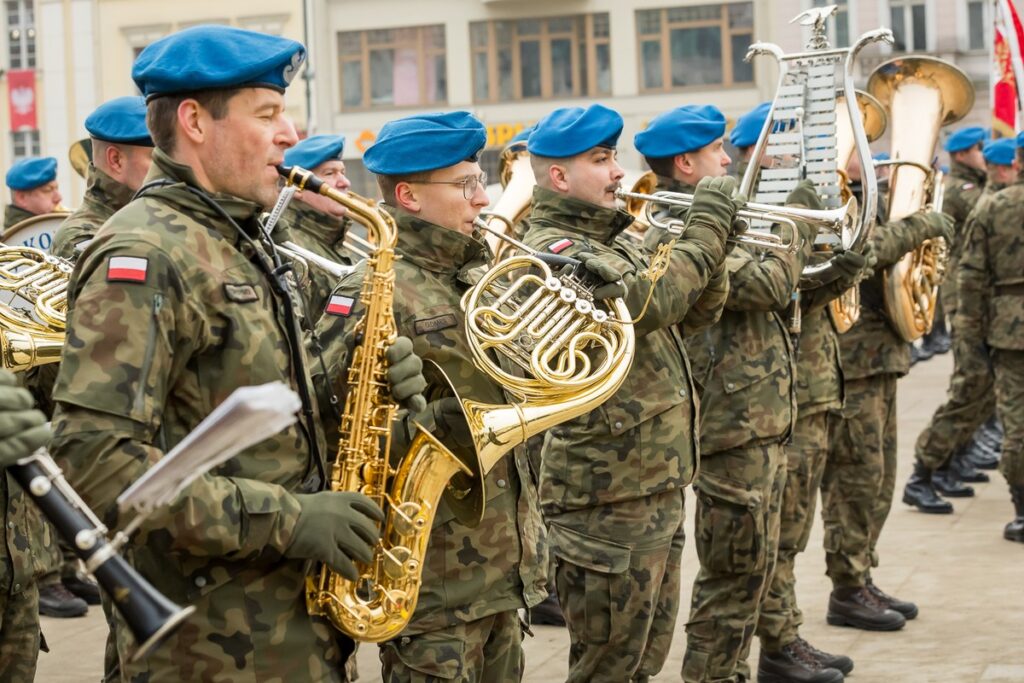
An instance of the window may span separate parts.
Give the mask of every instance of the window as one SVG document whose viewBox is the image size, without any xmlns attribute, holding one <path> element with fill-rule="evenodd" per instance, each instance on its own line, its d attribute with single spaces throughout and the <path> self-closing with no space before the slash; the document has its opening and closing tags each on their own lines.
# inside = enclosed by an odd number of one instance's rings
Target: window
<svg viewBox="0 0 1024 683">
<path fill-rule="evenodd" d="M 34 26 L 34 17 L 33 0 L 5 0 L 5 6 L 8 34 L 8 53 L 10 69 L 31 69 L 36 67 L 36 30 Z"/>
<path fill-rule="evenodd" d="M 828 34 L 831 44 L 835 47 L 848 47 L 850 43 L 849 30 L 849 3 L 844 0 L 812 0 L 812 7 L 822 7 L 835 4 L 837 9 L 834 15 L 830 19 L 828 27 Z"/>
<path fill-rule="evenodd" d="M 895 40 L 892 50 L 910 52 L 927 50 L 926 7 L 924 2 L 918 1 L 916 2 L 892 2 L 890 7 L 891 17 L 891 26 Z"/>
<path fill-rule="evenodd" d="M 978 50 L 983 50 L 987 48 L 986 37 L 986 26 L 987 26 L 985 5 L 988 4 L 983 0 L 970 0 L 967 4 L 967 26 L 966 49 L 971 51 Z"/>
<path fill-rule="evenodd" d="M 730 85 L 753 82 L 753 66 L 743 61 L 747 48 L 753 41 L 753 2 L 712 5 L 702 5 L 663 9 L 637 11 L 638 42 L 640 53 L 640 86 L 642 92 L 664 92 L 685 87 L 705 85 Z"/>
<path fill-rule="evenodd" d="M 341 106 L 343 110 L 366 109 L 373 107 L 405 107 L 447 103 L 446 47 L 444 25 L 419 27 L 345 32 L 338 32 L 338 40 L 341 80 Z"/>
<path fill-rule="evenodd" d="M 11 133 L 12 152 L 15 159 L 19 159 L 30 156 L 37 156 L 41 154 L 40 134 L 38 130 L 22 130 Z"/>
<path fill-rule="evenodd" d="M 494 102 L 536 98 L 595 96 L 611 93 L 610 40 L 609 14 L 602 13 L 538 19 L 476 22 L 470 24 L 474 88 L 473 95 L 475 102 Z"/>
</svg>

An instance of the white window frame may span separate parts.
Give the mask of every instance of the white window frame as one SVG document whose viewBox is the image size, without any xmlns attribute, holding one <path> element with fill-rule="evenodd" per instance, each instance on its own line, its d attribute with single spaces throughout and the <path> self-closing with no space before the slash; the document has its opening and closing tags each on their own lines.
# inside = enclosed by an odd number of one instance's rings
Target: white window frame
<svg viewBox="0 0 1024 683">
<path fill-rule="evenodd" d="M 956 4 L 957 24 L 968 29 L 958 33 L 958 49 L 962 52 L 973 54 L 982 54 L 989 51 L 993 39 L 992 28 L 992 0 L 964 0 Z M 968 6 L 972 1 L 981 2 L 983 10 L 983 44 L 981 48 L 971 49 L 969 45 L 969 15 Z"/>
<path fill-rule="evenodd" d="M 905 16 L 905 25 L 912 29 L 912 13 L 908 10 L 911 5 L 924 4 L 926 13 L 925 22 L 925 47 L 923 51 L 931 52 L 935 50 L 937 36 L 936 9 L 934 0 L 880 0 L 880 14 L 883 18 L 883 25 L 891 24 L 891 11 L 894 6 L 903 6 Z M 885 46 L 886 53 L 896 52 L 894 46 Z M 915 51 L 911 46 L 907 49 L 899 52 L 900 54 L 911 53 Z"/>
</svg>

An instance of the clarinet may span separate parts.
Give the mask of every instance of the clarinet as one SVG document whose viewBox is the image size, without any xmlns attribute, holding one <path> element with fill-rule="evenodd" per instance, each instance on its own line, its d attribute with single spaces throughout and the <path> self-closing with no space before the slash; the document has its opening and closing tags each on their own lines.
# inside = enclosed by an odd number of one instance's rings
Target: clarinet
<svg viewBox="0 0 1024 683">
<path fill-rule="evenodd" d="M 85 565 L 111 599 L 131 631 L 138 645 L 131 655 L 130 662 L 142 659 L 180 626 L 196 609 L 191 606 L 182 608 L 161 594 L 117 552 L 128 536 L 119 535 L 115 542 L 107 540 L 108 530 L 68 483 L 60 469 L 45 449 L 40 449 L 32 455 L 7 468 Z"/>
</svg>

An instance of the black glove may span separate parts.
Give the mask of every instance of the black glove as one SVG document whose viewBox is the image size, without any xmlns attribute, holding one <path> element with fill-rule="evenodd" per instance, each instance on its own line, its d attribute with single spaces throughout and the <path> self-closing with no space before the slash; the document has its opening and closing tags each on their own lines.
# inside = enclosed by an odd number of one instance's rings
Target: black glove
<svg viewBox="0 0 1024 683">
<path fill-rule="evenodd" d="M 348 580 L 357 580 L 358 574 L 352 559 L 367 563 L 373 559 L 373 550 L 380 536 L 377 524 L 384 521 L 384 514 L 374 501 L 360 493 L 348 492 L 322 491 L 314 494 L 299 494 L 295 496 L 301 507 L 301 512 L 293 533 L 292 541 L 284 555 L 294 559 L 311 559 L 324 562 Z"/>
<path fill-rule="evenodd" d="M 696 221 L 711 225 L 718 230 L 723 239 L 729 236 L 733 231 L 733 224 L 737 211 L 745 202 L 744 198 L 735 196 L 737 185 L 737 180 L 729 175 L 715 178 L 706 177 L 699 181 L 694 194 L 692 205 L 689 211 L 687 224 Z"/>
<path fill-rule="evenodd" d="M 581 252 L 575 256 L 583 265 L 591 278 L 598 283 L 592 292 L 595 300 L 599 300 L 622 298 L 626 296 L 627 291 L 621 275 L 615 267 L 601 260 L 600 256 L 590 252 Z"/>
<path fill-rule="evenodd" d="M 388 371 L 388 380 L 390 385 L 392 396 L 398 403 L 413 413 L 422 412 L 426 406 L 426 401 L 422 394 L 428 385 L 422 373 L 423 364 L 421 359 L 414 353 L 412 341 L 407 337 L 397 337 L 395 341 L 386 351 L 386 358 L 389 364 Z"/>
<path fill-rule="evenodd" d="M 925 223 L 924 234 L 928 239 L 942 237 L 951 245 L 955 235 L 954 228 L 954 219 L 946 213 L 932 211 L 930 212 L 922 212 L 921 216 Z"/>
<path fill-rule="evenodd" d="M 28 456 L 48 443 L 52 436 L 45 416 L 42 412 L 33 408 L 34 403 L 31 394 L 25 389 L 17 386 L 14 375 L 6 371 L 0 371 L 0 469 L 16 464 L 18 460 Z"/>
</svg>

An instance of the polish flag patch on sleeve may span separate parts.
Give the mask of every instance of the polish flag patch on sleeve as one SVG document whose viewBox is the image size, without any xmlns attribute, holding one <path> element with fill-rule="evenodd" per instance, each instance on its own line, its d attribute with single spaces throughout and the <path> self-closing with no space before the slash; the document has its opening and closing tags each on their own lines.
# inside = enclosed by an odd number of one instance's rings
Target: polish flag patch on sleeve
<svg viewBox="0 0 1024 683">
<path fill-rule="evenodd" d="M 333 295 L 330 299 L 326 307 L 325 312 L 332 315 L 347 317 L 351 314 L 354 304 L 354 298 L 340 295 Z"/>
<path fill-rule="evenodd" d="M 135 282 L 144 283 L 147 277 L 148 259 L 143 257 L 114 256 L 109 259 L 106 279 L 109 282 L 121 281 L 122 282 Z"/>
<path fill-rule="evenodd" d="M 549 245 L 549 251 L 555 254 L 559 254 L 560 253 L 572 245 L 573 241 L 567 238 L 564 238 Z"/>
</svg>

